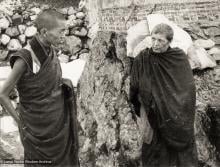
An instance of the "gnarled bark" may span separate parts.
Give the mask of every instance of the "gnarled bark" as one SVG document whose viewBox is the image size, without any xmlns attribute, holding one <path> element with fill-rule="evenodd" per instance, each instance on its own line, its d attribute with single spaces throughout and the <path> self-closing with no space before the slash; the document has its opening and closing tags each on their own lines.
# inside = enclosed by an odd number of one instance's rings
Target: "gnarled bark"
<svg viewBox="0 0 220 167">
<path fill-rule="evenodd" d="M 126 55 L 126 45 L 125 36 L 122 34 L 117 34 L 110 32 L 99 32 L 97 37 L 94 42 L 89 59 L 82 74 L 78 90 L 78 117 L 81 129 L 80 139 L 81 143 L 80 156 L 81 166 L 102 167 L 131 166 L 133 167 L 138 166 L 138 161 L 140 154 L 140 146 L 139 133 L 137 127 L 137 125 L 132 116 L 132 112 L 130 103 L 128 99 L 129 89 L 129 74 L 131 65 L 130 60 Z"/>
</svg>

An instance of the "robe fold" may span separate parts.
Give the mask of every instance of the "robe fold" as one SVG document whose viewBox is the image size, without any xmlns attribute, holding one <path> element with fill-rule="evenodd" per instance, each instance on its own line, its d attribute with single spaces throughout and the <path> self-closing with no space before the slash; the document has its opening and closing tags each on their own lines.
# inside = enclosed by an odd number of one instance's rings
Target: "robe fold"
<svg viewBox="0 0 220 167">
<path fill-rule="evenodd" d="M 36 56 L 41 61 L 41 67 L 38 73 L 33 73 L 32 68 L 33 64 L 31 52 L 25 49 L 23 49 L 15 53 L 10 59 L 10 63 L 12 67 L 18 57 L 23 59 L 26 63 L 28 68 L 17 84 L 17 88 L 19 95 L 20 104 L 19 105 L 19 111 L 21 123 L 19 127 L 20 134 L 24 149 L 25 167 L 34 166 L 48 166 L 67 167 L 78 166 L 78 158 L 77 154 L 78 148 L 78 142 L 76 120 L 76 107 L 74 103 L 74 97 L 72 84 L 62 79 L 62 73 L 59 61 L 53 48 L 51 47 L 49 52 L 45 49 L 37 38 L 33 38 L 30 44 Z M 33 164 L 31 160 L 39 161 L 39 163 Z M 48 161 L 48 163 L 44 163 L 44 161 Z"/>
</svg>

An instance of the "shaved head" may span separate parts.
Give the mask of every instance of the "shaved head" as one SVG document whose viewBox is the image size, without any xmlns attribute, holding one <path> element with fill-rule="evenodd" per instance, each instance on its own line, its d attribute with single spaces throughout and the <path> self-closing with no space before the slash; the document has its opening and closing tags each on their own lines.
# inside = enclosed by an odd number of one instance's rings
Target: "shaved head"
<svg viewBox="0 0 220 167">
<path fill-rule="evenodd" d="M 40 13 L 39 14 L 36 19 L 35 22 L 35 24 L 39 32 L 42 28 L 48 29 L 46 30 L 51 30 L 57 26 L 59 20 L 66 20 L 64 15 L 53 9 L 48 9 L 44 10 Z"/>
</svg>

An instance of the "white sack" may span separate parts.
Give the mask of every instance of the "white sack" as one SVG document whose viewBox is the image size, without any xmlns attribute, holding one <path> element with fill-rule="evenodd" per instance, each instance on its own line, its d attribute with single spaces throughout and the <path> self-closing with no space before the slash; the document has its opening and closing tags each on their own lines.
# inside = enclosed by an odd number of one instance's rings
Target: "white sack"
<svg viewBox="0 0 220 167">
<path fill-rule="evenodd" d="M 151 36 L 146 36 L 148 37 L 144 37 L 146 38 L 140 42 L 134 49 L 133 53 L 133 57 L 135 57 L 143 50 L 147 48 L 150 48 L 152 45 Z"/>
<path fill-rule="evenodd" d="M 149 29 L 148 26 L 147 20 L 143 20 L 139 22 L 135 25 L 130 27 L 127 31 L 127 38 L 126 36 L 127 42 L 127 56 L 131 57 L 135 57 L 133 55 L 134 48 L 144 39 L 148 36 L 150 35 Z"/>
<path fill-rule="evenodd" d="M 74 87 L 76 87 L 80 77 L 83 71 L 85 65 L 85 61 L 80 59 L 79 59 L 66 63 L 61 63 L 62 72 L 62 76 L 63 78 L 67 78 L 71 80 L 73 84 Z"/>
</svg>

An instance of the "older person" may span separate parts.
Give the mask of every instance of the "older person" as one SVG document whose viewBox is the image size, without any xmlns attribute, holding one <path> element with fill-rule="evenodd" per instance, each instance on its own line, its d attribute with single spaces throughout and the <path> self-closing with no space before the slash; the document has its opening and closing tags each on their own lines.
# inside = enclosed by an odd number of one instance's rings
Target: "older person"
<svg viewBox="0 0 220 167">
<path fill-rule="evenodd" d="M 131 83 L 130 98 L 134 106 L 135 111 L 138 116 L 142 115 L 139 111 L 146 112 L 150 125 L 153 130 L 152 140 L 148 143 L 144 143 L 142 149 L 142 161 L 144 167 L 150 167 L 159 166 L 163 167 L 178 166 L 197 166 L 197 159 L 194 138 L 194 120 L 196 96 L 195 87 L 193 76 L 187 57 L 181 49 L 177 48 L 171 48 L 170 45 L 174 34 L 172 28 L 166 24 L 158 24 L 152 31 L 151 38 L 152 36 L 152 47 L 144 50 L 134 59 L 131 75 Z"/>
<path fill-rule="evenodd" d="M 60 64 L 54 48 L 59 45 L 59 43 L 63 41 L 66 29 L 66 21 L 64 16 L 58 12 L 52 9 L 48 9 L 41 12 L 36 19 L 36 25 L 39 33 L 30 40 L 29 44 L 22 49 L 13 54 L 10 59 L 10 62 L 12 69 L 11 73 L 6 81 L 0 91 L 0 102 L 12 116 L 16 121 L 18 125 L 22 143 L 24 147 L 24 157 L 25 167 L 40 166 L 74 167 L 79 166 L 77 152 L 78 147 L 76 121 L 76 112 L 74 104 L 74 96 L 71 83 L 62 79 Z M 10 92 L 15 86 L 17 86 L 20 102 L 18 112 L 14 109 L 8 97 Z"/>
</svg>

